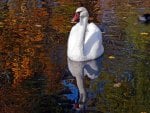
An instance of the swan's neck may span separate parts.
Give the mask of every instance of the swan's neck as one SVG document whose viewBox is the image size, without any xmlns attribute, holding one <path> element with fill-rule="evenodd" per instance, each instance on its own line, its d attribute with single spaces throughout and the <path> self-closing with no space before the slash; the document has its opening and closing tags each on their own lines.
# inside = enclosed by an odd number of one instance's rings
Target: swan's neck
<svg viewBox="0 0 150 113">
<path fill-rule="evenodd" d="M 84 85 L 84 79 L 82 75 L 76 75 L 77 86 L 78 86 L 80 96 L 79 97 L 80 99 L 79 100 L 84 103 L 86 99 L 86 91 Z"/>
<path fill-rule="evenodd" d="M 80 18 L 80 22 L 79 20 L 80 25 L 87 27 L 86 26 L 88 23 L 88 17 L 83 17 L 85 18 Z"/>
<path fill-rule="evenodd" d="M 88 21 L 88 17 L 84 17 L 86 18 L 81 18 L 79 23 L 81 27 L 82 36 L 83 40 L 85 38 L 85 34 L 87 27 Z"/>
<path fill-rule="evenodd" d="M 84 44 L 86 32 L 87 27 L 88 23 L 88 17 L 80 19 L 79 26 L 80 24 L 80 32 L 79 42 L 78 45 L 79 43 L 78 47 L 80 48 L 80 53 L 83 57 L 84 55 Z"/>
</svg>

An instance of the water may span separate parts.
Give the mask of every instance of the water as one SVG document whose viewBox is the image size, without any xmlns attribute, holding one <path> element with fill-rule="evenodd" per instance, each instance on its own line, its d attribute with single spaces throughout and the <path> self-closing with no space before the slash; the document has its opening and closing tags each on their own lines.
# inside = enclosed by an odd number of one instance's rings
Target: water
<svg viewBox="0 0 150 113">
<path fill-rule="evenodd" d="M 80 62 L 78 63 L 69 61 L 66 55 L 68 34 L 72 26 L 70 22 L 75 10 L 79 4 L 78 1 L 62 0 L 21 0 L 23 1 L 15 0 L 1 0 L 0 3 L 0 78 L 0 113 L 70 113 L 81 112 L 90 113 L 148 113 L 150 110 L 149 82 L 150 78 L 149 76 L 150 62 L 149 56 L 150 51 L 149 46 L 150 41 L 149 37 L 149 25 L 141 24 L 137 19 L 138 15 L 149 12 L 149 2 L 136 0 L 98 0 L 85 2 L 85 0 L 83 0 L 83 4 L 87 7 L 91 16 L 89 21 L 94 21 L 99 26 L 103 32 L 103 41 L 105 49 L 104 55 L 98 59 L 90 62 Z"/>
</svg>

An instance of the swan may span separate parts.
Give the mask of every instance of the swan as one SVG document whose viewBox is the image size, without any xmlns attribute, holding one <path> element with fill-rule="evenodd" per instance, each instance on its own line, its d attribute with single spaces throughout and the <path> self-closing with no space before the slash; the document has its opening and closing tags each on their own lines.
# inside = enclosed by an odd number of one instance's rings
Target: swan
<svg viewBox="0 0 150 113">
<path fill-rule="evenodd" d="M 102 55 L 104 51 L 104 48 L 102 42 L 102 32 L 100 30 L 93 22 L 89 23 L 88 24 L 89 15 L 87 9 L 84 7 L 80 7 L 76 9 L 76 13 L 72 20 L 72 22 L 74 22 L 78 21 L 72 28 L 69 35 L 67 49 L 67 54 L 68 58 L 74 61 L 86 61 L 95 59 Z"/>
<path fill-rule="evenodd" d="M 143 16 L 139 16 L 139 21 L 141 21 L 143 23 L 149 24 L 150 22 L 150 14 L 146 13 L 146 14 L 141 15 Z"/>
<path fill-rule="evenodd" d="M 102 64 L 103 56 L 102 56 L 98 58 L 93 60 L 87 61 L 83 61 L 77 62 L 79 61 L 73 61 L 68 58 L 67 60 L 68 64 L 68 68 L 71 73 L 73 77 L 75 77 L 78 89 L 79 89 L 79 98 L 78 102 L 79 104 L 79 108 L 81 108 L 81 110 L 84 106 L 87 100 L 88 99 L 91 97 L 88 97 L 86 89 L 88 89 L 85 86 L 84 81 L 84 77 L 87 76 L 91 81 L 92 84 L 92 81 L 96 80 L 96 78 L 98 78 L 101 72 L 102 66 Z"/>
</svg>

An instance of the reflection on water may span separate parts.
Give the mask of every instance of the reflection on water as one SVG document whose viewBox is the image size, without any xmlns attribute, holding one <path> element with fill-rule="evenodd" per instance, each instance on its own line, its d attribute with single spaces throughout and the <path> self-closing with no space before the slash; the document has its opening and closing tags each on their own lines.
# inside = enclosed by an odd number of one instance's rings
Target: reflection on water
<svg viewBox="0 0 150 113">
<path fill-rule="evenodd" d="M 73 113 L 72 108 L 76 108 L 77 112 L 80 109 L 88 113 L 109 113 L 147 113 L 150 111 L 149 92 L 149 81 L 150 55 L 149 42 L 150 44 L 149 32 L 150 26 L 142 24 L 138 22 L 138 16 L 149 12 L 149 1 L 141 0 L 81 0 L 90 12 L 90 21 L 98 22 L 97 24 L 103 31 L 103 39 L 105 50 L 103 58 L 103 65 L 101 69 L 101 59 L 97 64 L 96 61 L 80 63 L 74 63 L 68 60 L 68 64 L 69 70 L 67 67 L 66 46 L 69 32 L 72 26 L 70 22 L 72 15 L 79 4 L 77 0 L 0 0 L 0 113 Z"/>
<path fill-rule="evenodd" d="M 94 79 L 98 78 L 98 77 L 100 74 L 102 62 L 102 57 L 101 57 L 95 60 L 80 62 L 70 61 L 72 60 L 68 59 L 68 66 L 70 73 L 71 71 L 72 76 L 74 76 L 76 80 L 77 85 L 79 92 L 79 98 L 77 102 L 75 107 L 77 107 L 75 108 L 79 110 L 83 110 L 85 109 L 85 105 L 86 105 L 88 100 L 89 102 L 92 97 L 93 99 L 92 95 L 87 95 L 92 92 L 88 92 L 90 91 L 90 88 L 88 89 L 89 91 L 87 91 L 87 89 L 85 85 L 84 78 L 86 75 L 90 80 L 91 78 L 91 83 L 89 84 L 90 86 L 91 87 L 94 81 Z M 92 93 L 95 95 L 97 94 Z"/>
</svg>

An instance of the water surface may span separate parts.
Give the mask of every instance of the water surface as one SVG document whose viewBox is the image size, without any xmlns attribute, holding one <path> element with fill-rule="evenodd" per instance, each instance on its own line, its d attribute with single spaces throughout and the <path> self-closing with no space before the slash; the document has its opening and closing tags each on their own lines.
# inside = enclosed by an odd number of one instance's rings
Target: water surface
<svg viewBox="0 0 150 113">
<path fill-rule="evenodd" d="M 1 0 L 0 3 L 0 113 L 72 113 L 76 112 L 95 113 L 148 113 L 150 110 L 150 91 L 149 87 L 150 79 L 149 75 L 150 63 L 150 51 L 149 47 L 150 41 L 150 31 L 149 33 L 150 26 L 138 22 L 137 17 L 144 13 L 149 13 L 149 1 L 140 0 L 119 0 L 91 0 L 87 1 L 83 0 L 83 5 L 89 10 L 90 16 L 90 20 L 96 23 L 103 32 L 103 41 L 105 52 L 103 56 L 91 62 L 70 62 L 67 58 L 66 54 L 68 35 L 70 30 L 73 25 L 70 22 L 75 10 L 79 5 L 78 1 L 68 0 Z"/>
</svg>

